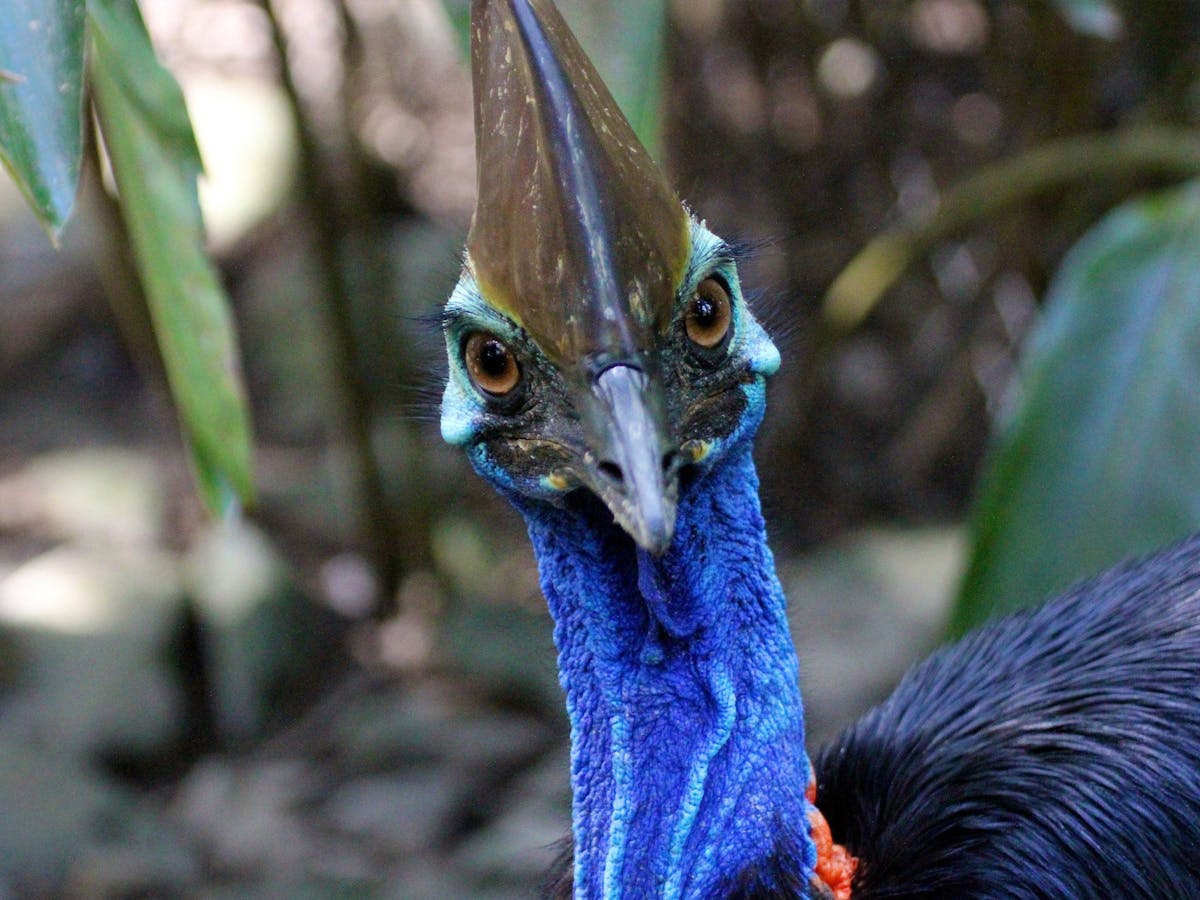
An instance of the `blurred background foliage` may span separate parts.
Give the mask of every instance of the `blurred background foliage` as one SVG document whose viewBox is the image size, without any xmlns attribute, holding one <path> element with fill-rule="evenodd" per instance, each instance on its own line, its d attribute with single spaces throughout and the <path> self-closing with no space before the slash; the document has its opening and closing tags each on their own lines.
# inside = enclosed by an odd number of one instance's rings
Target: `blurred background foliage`
<svg viewBox="0 0 1200 900">
<path fill-rule="evenodd" d="M 547 620 L 519 522 L 436 438 L 441 342 L 431 318 L 455 281 L 474 187 L 465 0 L 16 0 L 0 11 L 0 153 L 13 176 L 0 191 L 0 894 L 485 897 L 525 896 L 568 821 L 566 739 Z M 794 613 L 814 742 L 885 692 L 909 660 L 956 630 L 1200 526 L 1200 185 L 1200 13 L 1190 0 L 674 0 L 668 2 L 561 0 L 565 13 L 686 200 L 717 231 L 754 248 L 745 276 L 786 356 L 760 446 L 765 502 Z"/>
</svg>

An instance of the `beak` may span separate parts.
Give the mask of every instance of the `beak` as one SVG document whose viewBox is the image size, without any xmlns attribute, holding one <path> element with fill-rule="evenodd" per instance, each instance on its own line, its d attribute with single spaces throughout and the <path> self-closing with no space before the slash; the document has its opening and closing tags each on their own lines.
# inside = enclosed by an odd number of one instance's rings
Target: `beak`
<svg viewBox="0 0 1200 900">
<path fill-rule="evenodd" d="M 595 400 L 592 426 L 596 455 L 588 457 L 585 477 L 590 486 L 612 513 L 617 523 L 629 533 L 640 547 L 659 557 L 670 547 L 674 530 L 678 488 L 674 454 L 665 437 L 661 405 L 645 373 L 631 365 L 615 365 L 605 370 L 595 379 L 592 391 Z"/>
</svg>

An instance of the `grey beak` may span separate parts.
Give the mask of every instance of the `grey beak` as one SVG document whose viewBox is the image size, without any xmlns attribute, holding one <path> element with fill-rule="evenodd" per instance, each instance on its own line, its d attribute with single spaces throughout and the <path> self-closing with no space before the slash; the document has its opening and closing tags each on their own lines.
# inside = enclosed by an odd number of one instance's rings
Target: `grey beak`
<svg viewBox="0 0 1200 900">
<path fill-rule="evenodd" d="M 612 513 L 615 519 L 641 547 L 655 555 L 662 555 L 670 545 L 674 531 L 678 484 L 665 435 L 661 412 L 650 392 L 648 377 L 640 369 L 627 365 L 615 365 L 602 372 L 594 382 L 593 393 L 599 403 L 598 420 L 594 425 L 597 447 L 593 471 L 588 473 L 594 490 Z"/>
</svg>

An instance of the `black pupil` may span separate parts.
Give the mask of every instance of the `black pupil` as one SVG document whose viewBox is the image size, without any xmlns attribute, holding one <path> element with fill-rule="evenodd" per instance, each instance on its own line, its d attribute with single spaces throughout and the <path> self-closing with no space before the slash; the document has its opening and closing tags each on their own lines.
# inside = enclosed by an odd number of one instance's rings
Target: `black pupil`
<svg viewBox="0 0 1200 900">
<path fill-rule="evenodd" d="M 714 301 L 709 298 L 702 296 L 698 296 L 695 300 L 693 307 L 693 319 L 703 328 L 709 328 L 714 325 L 718 314 L 717 305 Z"/>
<path fill-rule="evenodd" d="M 507 374 L 509 367 L 509 353 L 503 344 L 496 340 L 490 340 L 485 343 L 480 350 L 479 357 L 479 366 L 485 374 L 494 378 L 499 378 Z"/>
</svg>

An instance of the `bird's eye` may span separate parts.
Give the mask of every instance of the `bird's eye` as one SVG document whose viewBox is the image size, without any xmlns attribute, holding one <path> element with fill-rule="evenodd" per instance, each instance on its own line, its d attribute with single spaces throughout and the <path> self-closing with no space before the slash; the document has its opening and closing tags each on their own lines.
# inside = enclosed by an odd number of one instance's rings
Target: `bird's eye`
<svg viewBox="0 0 1200 900">
<path fill-rule="evenodd" d="M 516 389 L 521 379 L 521 369 L 512 351 L 497 337 L 488 333 L 478 332 L 471 335 L 466 341 L 464 354 L 469 375 L 473 384 L 482 392 L 492 397 L 499 398 L 507 397 Z"/>
<path fill-rule="evenodd" d="M 699 347 L 705 350 L 715 350 L 725 339 L 729 332 L 732 321 L 732 306 L 728 291 L 721 281 L 714 277 L 710 277 L 701 282 L 689 303 L 686 314 L 685 325 L 688 338 Z"/>
</svg>

